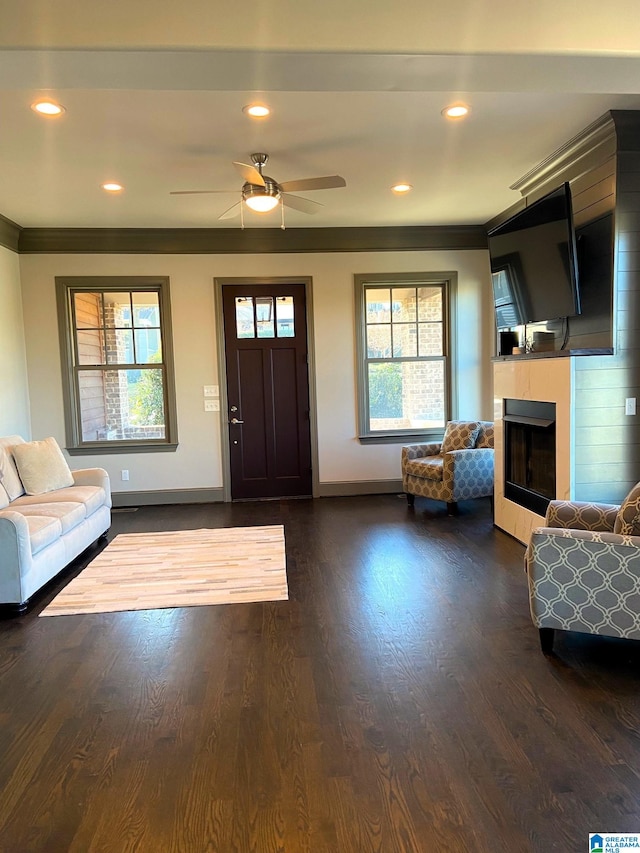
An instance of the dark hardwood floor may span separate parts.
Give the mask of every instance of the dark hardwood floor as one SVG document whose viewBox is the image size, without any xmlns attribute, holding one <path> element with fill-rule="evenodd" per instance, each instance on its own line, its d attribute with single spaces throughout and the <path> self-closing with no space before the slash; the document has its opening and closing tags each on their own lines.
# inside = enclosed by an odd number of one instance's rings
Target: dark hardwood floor
<svg viewBox="0 0 640 853">
<path fill-rule="evenodd" d="M 396 495 L 224 505 L 157 507 L 114 513 L 112 532 L 284 523 L 290 601 L 38 619 L 38 613 L 74 571 L 40 597 L 26 616 L 0 621 L 0 849 L 5 853 L 268 853 L 414 853 L 586 852 L 589 831 L 640 832 L 640 644 L 579 635 L 560 635 L 555 658 L 544 658 L 529 615 L 521 545 L 492 527 L 488 500 L 461 504 L 458 517 L 447 517 L 444 506 L 418 499 L 413 511 Z"/>
</svg>

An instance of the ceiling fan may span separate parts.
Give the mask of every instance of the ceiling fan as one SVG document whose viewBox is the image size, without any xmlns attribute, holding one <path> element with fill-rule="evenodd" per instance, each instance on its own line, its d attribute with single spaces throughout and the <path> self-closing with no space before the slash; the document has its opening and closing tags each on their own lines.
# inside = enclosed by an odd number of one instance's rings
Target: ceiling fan
<svg viewBox="0 0 640 853">
<path fill-rule="evenodd" d="M 219 215 L 218 220 L 226 220 L 242 214 L 243 202 L 255 212 L 268 212 L 280 204 L 308 214 L 315 214 L 323 205 L 312 200 L 291 194 L 292 192 L 345 187 L 347 183 L 343 177 L 335 175 L 287 181 L 279 183 L 269 176 L 263 174 L 263 168 L 269 159 L 267 153 L 254 153 L 250 155 L 253 165 L 233 161 L 234 166 L 245 181 L 241 189 L 241 200 Z M 236 190 L 186 190 L 170 192 L 174 195 L 201 194 L 236 192 Z"/>
</svg>

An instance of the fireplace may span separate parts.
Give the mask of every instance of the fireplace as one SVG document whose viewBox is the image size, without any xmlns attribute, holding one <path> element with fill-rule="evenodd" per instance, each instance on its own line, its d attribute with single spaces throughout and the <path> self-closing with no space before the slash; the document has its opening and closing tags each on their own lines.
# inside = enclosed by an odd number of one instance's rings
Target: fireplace
<svg viewBox="0 0 640 853">
<path fill-rule="evenodd" d="M 525 400 L 504 399 L 504 497 L 544 517 L 549 501 L 556 498 L 556 403 Z"/>
</svg>

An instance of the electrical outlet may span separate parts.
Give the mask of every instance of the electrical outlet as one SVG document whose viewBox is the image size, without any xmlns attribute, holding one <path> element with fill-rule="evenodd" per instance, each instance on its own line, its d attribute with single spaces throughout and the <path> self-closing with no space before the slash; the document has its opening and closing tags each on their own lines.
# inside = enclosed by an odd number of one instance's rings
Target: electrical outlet
<svg viewBox="0 0 640 853">
<path fill-rule="evenodd" d="M 121 472 L 121 480 L 124 481 L 129 481 L 129 470 L 127 469 L 122 469 Z"/>
<path fill-rule="evenodd" d="M 220 404 L 218 399 L 214 399 L 210 400 L 205 398 L 204 403 L 204 412 L 214 412 L 220 410 Z"/>
<path fill-rule="evenodd" d="M 625 415 L 636 415 L 636 398 L 626 398 L 625 403 Z"/>
</svg>

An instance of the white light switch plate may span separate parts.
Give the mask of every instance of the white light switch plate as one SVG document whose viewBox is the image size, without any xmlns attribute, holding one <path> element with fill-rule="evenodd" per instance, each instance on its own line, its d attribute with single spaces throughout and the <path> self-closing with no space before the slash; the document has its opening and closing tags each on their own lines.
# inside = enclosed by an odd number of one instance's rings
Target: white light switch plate
<svg viewBox="0 0 640 853">
<path fill-rule="evenodd" d="M 220 405 L 219 400 L 215 399 L 210 400 L 204 399 L 204 411 L 209 412 L 220 411 Z"/>
<path fill-rule="evenodd" d="M 203 386 L 204 396 L 207 397 L 219 397 L 219 386 L 215 385 L 206 385 L 208 386 Z"/>
<path fill-rule="evenodd" d="M 626 398 L 625 403 L 625 415 L 636 415 L 636 398 Z"/>
</svg>

